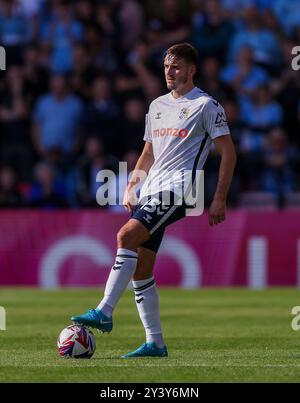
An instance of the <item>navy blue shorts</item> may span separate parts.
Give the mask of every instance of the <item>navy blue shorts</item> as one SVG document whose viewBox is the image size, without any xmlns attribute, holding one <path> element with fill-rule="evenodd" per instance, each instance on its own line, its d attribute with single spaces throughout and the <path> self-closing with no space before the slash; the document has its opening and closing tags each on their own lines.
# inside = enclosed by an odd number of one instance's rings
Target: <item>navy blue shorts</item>
<svg viewBox="0 0 300 403">
<path fill-rule="evenodd" d="M 140 246 L 151 250 L 157 252 L 162 241 L 165 229 L 169 225 L 185 217 L 186 205 L 182 204 L 176 204 L 176 196 L 172 192 L 168 194 L 170 198 L 162 197 L 167 195 L 161 192 L 159 194 L 147 197 L 136 205 L 131 214 L 131 218 L 136 219 L 142 223 L 150 232 L 150 238 L 143 244 Z"/>
</svg>

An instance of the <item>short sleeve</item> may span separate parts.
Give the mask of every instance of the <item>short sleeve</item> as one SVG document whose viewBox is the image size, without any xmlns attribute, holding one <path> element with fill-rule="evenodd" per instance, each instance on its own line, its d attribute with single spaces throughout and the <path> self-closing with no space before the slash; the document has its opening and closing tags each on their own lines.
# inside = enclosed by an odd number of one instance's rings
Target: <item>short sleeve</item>
<svg viewBox="0 0 300 403">
<path fill-rule="evenodd" d="M 230 134 L 224 109 L 216 100 L 210 99 L 205 105 L 202 111 L 203 127 L 208 134 L 213 139 L 220 136 Z"/>
<path fill-rule="evenodd" d="M 146 114 L 145 122 L 145 126 L 144 141 L 151 143 L 152 143 L 152 138 L 151 129 L 150 118 L 149 114 L 150 113 Z"/>
</svg>

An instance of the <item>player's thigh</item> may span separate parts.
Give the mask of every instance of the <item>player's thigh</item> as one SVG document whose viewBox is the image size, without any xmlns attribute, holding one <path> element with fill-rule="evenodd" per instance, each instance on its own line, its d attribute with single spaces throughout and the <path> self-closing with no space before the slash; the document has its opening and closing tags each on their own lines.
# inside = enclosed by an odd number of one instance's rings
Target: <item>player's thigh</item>
<svg viewBox="0 0 300 403">
<path fill-rule="evenodd" d="M 150 238 L 150 233 L 148 229 L 139 221 L 135 219 L 130 219 L 119 231 L 117 237 L 118 247 L 121 248 L 123 247 L 128 248 L 133 248 L 135 249 L 141 245 Z"/>
<path fill-rule="evenodd" d="M 153 271 L 157 253 L 154 251 L 147 248 L 142 247 L 138 247 L 138 256 L 137 267 L 133 277 L 133 280 L 138 281 L 147 279 L 153 276 Z"/>
</svg>

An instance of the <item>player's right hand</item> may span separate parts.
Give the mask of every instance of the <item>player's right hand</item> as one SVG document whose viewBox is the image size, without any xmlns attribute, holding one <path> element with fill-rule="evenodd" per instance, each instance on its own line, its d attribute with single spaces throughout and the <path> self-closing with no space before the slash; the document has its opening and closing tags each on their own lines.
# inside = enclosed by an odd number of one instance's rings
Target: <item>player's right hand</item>
<svg viewBox="0 0 300 403">
<path fill-rule="evenodd" d="M 128 186 L 125 191 L 123 200 L 123 204 L 126 210 L 130 213 L 131 213 L 133 209 L 136 205 L 138 200 L 135 192 L 134 187 L 130 187 Z"/>
<path fill-rule="evenodd" d="M 209 225 L 212 226 L 217 225 L 225 220 L 226 216 L 226 202 L 222 200 L 220 200 L 214 199 L 209 209 Z"/>
</svg>

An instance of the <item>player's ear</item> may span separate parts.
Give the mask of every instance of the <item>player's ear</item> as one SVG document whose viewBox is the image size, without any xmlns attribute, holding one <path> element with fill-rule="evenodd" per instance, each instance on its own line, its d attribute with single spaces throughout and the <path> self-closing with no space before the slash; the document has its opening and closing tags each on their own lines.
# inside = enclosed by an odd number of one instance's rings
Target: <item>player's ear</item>
<svg viewBox="0 0 300 403">
<path fill-rule="evenodd" d="M 193 77 L 195 75 L 196 71 L 196 67 L 193 63 L 192 65 L 191 63 L 190 67 L 189 71 L 190 69 L 190 73 Z"/>
</svg>

